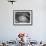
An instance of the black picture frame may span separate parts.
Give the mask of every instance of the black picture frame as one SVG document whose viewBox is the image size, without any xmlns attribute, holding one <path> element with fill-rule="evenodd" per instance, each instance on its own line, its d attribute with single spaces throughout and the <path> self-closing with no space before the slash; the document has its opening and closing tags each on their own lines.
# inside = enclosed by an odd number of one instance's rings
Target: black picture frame
<svg viewBox="0 0 46 46">
<path fill-rule="evenodd" d="M 13 10 L 13 25 L 19 25 L 17 26 L 21 25 L 25 26 L 26 25 L 31 25 L 32 27 L 33 21 L 33 11 L 31 10 Z M 19 14 L 26 14 L 24 13 L 29 13 L 30 15 L 31 16 L 27 15 L 30 17 L 30 22 L 28 23 L 18 23 L 20 22 L 17 23 L 15 22 L 16 20 L 17 13 L 19 17 Z"/>
</svg>

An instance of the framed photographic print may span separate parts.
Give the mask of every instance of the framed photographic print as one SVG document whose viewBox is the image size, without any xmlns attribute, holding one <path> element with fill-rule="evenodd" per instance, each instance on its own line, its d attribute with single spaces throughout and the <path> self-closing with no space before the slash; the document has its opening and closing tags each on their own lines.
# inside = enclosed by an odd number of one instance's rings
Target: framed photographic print
<svg viewBox="0 0 46 46">
<path fill-rule="evenodd" d="M 32 25 L 32 10 L 13 10 L 13 24 L 16 25 Z"/>
</svg>

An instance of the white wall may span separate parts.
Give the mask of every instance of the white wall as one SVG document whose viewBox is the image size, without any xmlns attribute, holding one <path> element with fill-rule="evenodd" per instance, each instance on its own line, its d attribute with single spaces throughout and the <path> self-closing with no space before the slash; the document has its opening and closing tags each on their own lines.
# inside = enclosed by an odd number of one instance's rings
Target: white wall
<svg viewBox="0 0 46 46">
<path fill-rule="evenodd" d="M 31 34 L 31 38 L 34 40 L 41 41 L 39 40 L 44 40 L 42 41 L 46 40 L 46 0 L 17 0 L 15 4 L 14 2 L 14 5 L 13 5 L 6 0 L 0 0 L 0 40 L 9 40 L 13 39 L 13 40 L 18 36 L 16 35 L 20 32 L 26 32 Z M 14 26 L 13 23 L 13 10 L 25 10 L 23 9 L 28 10 L 33 10 L 33 25 L 31 26 Z"/>
</svg>

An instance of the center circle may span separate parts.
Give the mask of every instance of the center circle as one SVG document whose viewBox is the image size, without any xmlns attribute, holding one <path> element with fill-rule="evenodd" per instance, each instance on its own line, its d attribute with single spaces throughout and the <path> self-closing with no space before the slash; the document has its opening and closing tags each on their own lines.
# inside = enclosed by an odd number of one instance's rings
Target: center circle
<svg viewBox="0 0 46 46">
<path fill-rule="evenodd" d="M 28 19 L 24 16 L 19 16 L 19 21 L 22 21 L 24 22 Z"/>
</svg>

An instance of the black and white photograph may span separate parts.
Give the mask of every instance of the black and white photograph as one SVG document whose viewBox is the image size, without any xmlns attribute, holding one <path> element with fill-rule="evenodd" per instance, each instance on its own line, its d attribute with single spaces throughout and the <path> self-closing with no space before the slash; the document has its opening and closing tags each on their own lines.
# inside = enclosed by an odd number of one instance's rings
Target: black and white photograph
<svg viewBox="0 0 46 46">
<path fill-rule="evenodd" d="M 32 22 L 32 10 L 14 10 L 13 13 L 13 24 L 18 25 L 16 24 L 23 25 L 29 25 L 30 24 L 31 26 Z"/>
</svg>

